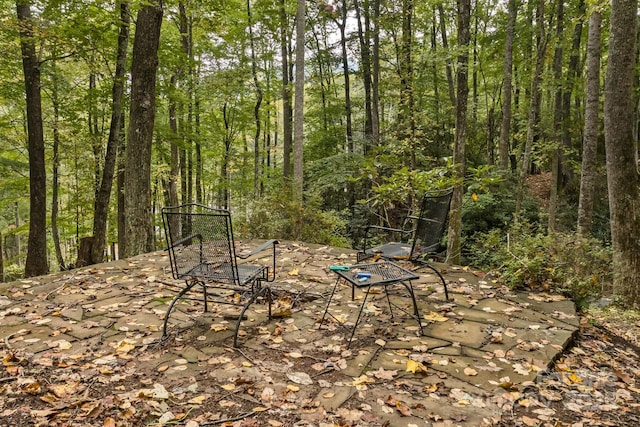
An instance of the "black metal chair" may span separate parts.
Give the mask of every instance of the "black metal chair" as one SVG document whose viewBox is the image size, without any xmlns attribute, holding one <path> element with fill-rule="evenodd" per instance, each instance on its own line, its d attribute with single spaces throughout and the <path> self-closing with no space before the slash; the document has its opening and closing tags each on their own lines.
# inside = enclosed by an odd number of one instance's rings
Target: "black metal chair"
<svg viewBox="0 0 640 427">
<path fill-rule="evenodd" d="M 163 328 L 163 340 L 167 335 L 167 325 L 171 311 L 179 300 L 197 284 L 203 287 L 204 312 L 208 311 L 208 301 L 242 307 L 234 332 L 234 348 L 238 343 L 238 332 L 246 310 L 260 297 L 264 297 L 268 303 L 268 315 L 271 320 L 271 304 L 272 300 L 271 289 L 264 283 L 275 281 L 275 247 L 278 240 L 269 240 L 245 255 L 236 255 L 230 211 L 221 209 L 216 209 L 197 204 L 187 204 L 175 207 L 167 207 L 162 210 L 162 214 L 173 278 L 185 280 L 185 286 L 174 298 L 166 312 Z M 272 252 L 272 272 L 269 276 L 269 267 L 247 263 L 239 263 L 238 258 L 245 259 L 270 248 Z"/>
<path fill-rule="evenodd" d="M 357 254 L 358 263 L 367 259 L 376 258 L 392 261 L 407 260 L 433 270 L 439 278 L 443 285 L 446 299 L 449 300 L 446 282 L 439 270 L 428 262 L 428 256 L 443 252 L 442 240 L 447 227 L 447 223 L 453 189 L 449 188 L 444 190 L 427 192 L 421 202 L 419 214 L 415 216 L 408 215 L 407 219 L 413 226 L 408 230 L 382 226 L 370 225 L 366 227 L 362 249 Z M 376 236 L 378 242 L 382 233 L 384 242 L 369 247 L 369 242 Z M 390 241 L 389 236 L 394 234 L 399 237 L 398 241 Z"/>
</svg>

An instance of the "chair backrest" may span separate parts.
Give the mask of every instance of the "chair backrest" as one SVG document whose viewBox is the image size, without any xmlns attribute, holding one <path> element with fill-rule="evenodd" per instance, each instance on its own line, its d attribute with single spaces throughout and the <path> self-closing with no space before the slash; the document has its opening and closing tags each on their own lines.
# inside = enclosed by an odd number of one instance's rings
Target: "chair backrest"
<svg viewBox="0 0 640 427">
<path fill-rule="evenodd" d="M 450 188 L 438 191 L 427 192 L 424 196 L 421 205 L 420 213 L 418 217 L 411 249 L 410 259 L 414 259 L 426 254 L 440 252 L 443 237 L 446 230 L 451 201 L 454 189 Z"/>
<path fill-rule="evenodd" d="M 235 284 L 239 283 L 238 272 L 230 213 L 228 210 L 210 208 L 199 204 L 187 204 L 179 206 L 163 208 L 162 214 L 173 277 L 177 279 L 181 279 L 193 277 L 205 279 L 212 279 Z"/>
</svg>

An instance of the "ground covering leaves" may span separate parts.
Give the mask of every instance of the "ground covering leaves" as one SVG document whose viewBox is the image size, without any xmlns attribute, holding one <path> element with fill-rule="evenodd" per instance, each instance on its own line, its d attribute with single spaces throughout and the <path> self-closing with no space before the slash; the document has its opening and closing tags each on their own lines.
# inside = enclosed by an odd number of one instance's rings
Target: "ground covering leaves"
<svg viewBox="0 0 640 427">
<path fill-rule="evenodd" d="M 279 293 L 275 319 L 268 323 L 251 318 L 265 316 L 265 306 L 255 305 L 242 332 L 243 346 L 235 350 L 229 345 L 232 321 L 216 311 L 203 316 L 197 303 L 176 315 L 178 324 L 194 317 L 187 327 L 174 326 L 170 340 L 158 342 L 159 328 L 167 301 L 175 290 L 165 272 L 153 266 L 149 258 L 129 262 L 125 267 L 98 267 L 78 272 L 33 295 L 34 283 L 20 282 L 9 286 L 0 298 L 0 331 L 0 426 L 215 426 L 446 426 L 465 425 L 536 426 L 639 425 L 640 383 L 638 337 L 639 318 L 613 311 L 585 311 L 575 341 L 550 367 L 538 366 L 534 360 L 516 359 L 513 353 L 534 355 L 542 340 L 519 340 L 512 327 L 495 327 L 484 330 L 486 344 L 495 350 L 477 357 L 473 364 L 461 365 L 462 358 L 433 354 L 433 346 L 416 338 L 416 327 L 411 321 L 391 331 L 374 323 L 372 337 L 347 350 L 345 331 L 333 324 L 318 331 L 316 322 L 327 298 L 313 292 L 316 287 L 331 285 L 335 276 L 328 273 L 310 274 L 309 264 L 316 263 L 319 270 L 342 259 L 328 249 L 291 245 L 280 252 L 279 280 L 295 289 L 310 288 L 307 293 Z M 509 292 L 472 285 L 461 279 L 450 288 L 457 297 L 457 304 L 443 304 L 440 294 L 423 314 L 424 322 L 446 331 L 456 331 L 467 312 L 484 301 L 505 299 Z M 383 300 L 365 308 L 373 318 L 389 324 Z M 489 372 L 495 375 L 495 390 L 489 393 L 472 385 Z M 517 375 L 533 380 L 516 382 L 502 374 L 502 360 L 507 360 Z M 503 314 L 514 315 L 527 308 L 504 304 Z M 376 355 L 388 361 L 372 369 L 367 362 Z M 501 314 L 486 305 L 479 310 L 497 318 Z M 527 329 L 533 338 L 542 325 L 531 323 Z M 395 341 L 415 344 L 393 347 Z M 38 346 L 38 351 L 27 351 L 29 344 Z M 435 409 L 447 408 L 446 415 Z"/>
</svg>

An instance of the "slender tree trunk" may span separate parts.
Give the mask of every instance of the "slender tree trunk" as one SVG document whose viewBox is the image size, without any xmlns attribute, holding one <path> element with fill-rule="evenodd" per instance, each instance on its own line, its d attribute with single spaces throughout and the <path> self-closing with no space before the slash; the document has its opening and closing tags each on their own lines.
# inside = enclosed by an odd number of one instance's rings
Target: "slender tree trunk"
<svg viewBox="0 0 640 427">
<path fill-rule="evenodd" d="M 581 45 L 584 21 L 586 12 L 585 0 L 579 0 L 578 5 L 578 17 L 574 27 L 572 45 L 569 58 L 566 75 L 567 82 L 563 91 L 562 112 L 562 147 L 564 156 L 572 160 L 577 160 L 577 156 L 570 156 L 575 150 L 574 144 L 572 140 L 573 134 L 572 129 L 573 129 L 571 117 L 572 111 L 571 106 L 574 89 L 576 85 L 576 81 L 581 78 L 579 70 L 580 65 Z M 577 188 L 575 175 L 572 168 L 568 166 L 568 162 L 564 161 L 561 165 L 560 170 L 561 177 L 560 190 L 564 190 L 568 187 L 572 190 Z M 575 102 L 576 107 L 575 110 L 580 112 L 581 106 L 577 96 Z"/>
<path fill-rule="evenodd" d="M 52 68 L 53 78 L 51 93 L 52 103 L 54 113 L 53 116 L 53 154 L 52 177 L 51 223 L 52 237 L 54 244 L 54 248 L 59 269 L 63 271 L 66 267 L 60 244 L 60 239 L 58 226 L 59 200 L 59 167 L 60 163 L 59 152 L 60 141 L 59 126 L 58 70 L 54 60 Z"/>
<path fill-rule="evenodd" d="M 41 99 L 40 64 L 37 57 L 33 19 L 31 12 L 29 0 L 17 0 L 17 17 L 20 24 L 20 39 L 25 87 L 27 118 L 29 164 L 30 218 L 27 253 L 25 268 L 25 276 L 28 277 L 46 274 L 49 270 L 47 261 L 46 240 L 46 184 L 45 153 L 42 114 Z"/>
<path fill-rule="evenodd" d="M 412 21 L 414 10 L 413 0 L 403 0 L 402 5 L 403 10 L 402 17 L 402 37 L 400 53 L 400 61 L 399 68 L 401 81 L 400 86 L 400 104 L 399 108 L 400 114 L 399 121 L 400 139 L 408 142 L 410 148 L 409 159 L 409 165 L 411 169 L 416 169 L 416 139 L 415 135 L 416 131 L 413 88 L 413 71 L 412 54 L 413 34 Z"/>
<path fill-rule="evenodd" d="M 602 14 L 597 10 L 593 10 L 589 19 L 589 27 L 587 51 L 586 102 L 585 108 L 584 131 L 582 158 L 582 169 L 580 187 L 577 228 L 579 233 L 586 236 L 591 235 L 593 213 L 596 170 L 596 162 L 598 139 L 600 127 L 600 95 L 601 34 Z"/>
<path fill-rule="evenodd" d="M 511 132 L 512 106 L 512 81 L 513 59 L 513 44 L 518 6 L 518 0 L 509 0 L 508 5 L 508 16 L 507 29 L 505 43 L 504 68 L 503 87 L 504 96 L 503 100 L 502 117 L 502 122 L 500 131 L 499 150 L 499 166 L 501 170 L 507 172 L 509 169 L 510 138 Z"/>
<path fill-rule="evenodd" d="M 439 17 L 440 29 L 442 40 L 443 47 L 446 52 L 449 49 L 446 24 L 446 19 L 443 4 L 438 2 L 438 13 Z M 455 91 L 455 87 L 453 77 L 453 73 L 451 61 L 447 56 L 446 63 L 446 74 L 451 105 L 454 107 L 456 106 Z"/>
<path fill-rule="evenodd" d="M 364 103 L 365 111 L 364 137 L 367 145 L 372 141 L 372 99 L 371 90 L 372 92 L 371 52 L 371 35 L 370 10 L 369 0 L 364 0 L 361 7 L 358 0 L 354 0 L 354 6 L 358 31 L 358 39 L 360 44 L 362 77 L 364 89 L 365 99 Z M 347 10 L 343 7 L 343 19 L 341 33 L 343 33 L 347 23 Z M 343 49 L 343 56 L 346 49 L 346 39 Z M 365 145 L 365 152 L 368 150 Z"/>
<path fill-rule="evenodd" d="M 110 127 L 101 180 L 94 204 L 93 233 L 94 237 L 91 254 L 91 263 L 102 262 L 106 239 L 107 223 L 111 192 L 114 178 L 118 150 L 121 140 L 121 133 L 123 110 L 123 96 L 125 84 L 126 65 L 130 18 L 129 0 L 120 0 L 119 5 L 120 16 L 115 75 L 112 90 L 112 110 Z"/>
<path fill-rule="evenodd" d="M 168 200 L 169 206 L 176 206 L 179 204 L 178 191 L 178 182 L 180 178 L 180 162 L 178 142 L 179 136 L 177 118 L 177 93 L 178 71 L 171 76 L 170 83 L 173 94 L 169 95 L 168 103 L 169 127 L 171 132 L 170 143 L 170 168 L 168 180 Z M 176 230 L 176 236 L 182 236 L 181 227 L 179 215 L 170 215 L 168 219 L 170 230 Z"/>
<path fill-rule="evenodd" d="M 536 61 L 531 83 L 530 104 L 528 116 L 527 135 L 524 150 L 524 154 L 519 177 L 515 212 L 516 218 L 521 209 L 524 196 L 525 186 L 531 164 L 531 158 L 534 144 L 538 131 L 538 115 L 540 100 L 540 84 L 542 77 L 547 40 L 544 23 L 544 0 L 539 0 L 536 17 L 539 34 L 536 52 Z"/>
<path fill-rule="evenodd" d="M 345 106 L 346 130 L 347 149 L 348 153 L 353 153 L 354 151 L 351 107 L 350 84 L 350 75 L 347 48 L 347 41 L 345 32 L 347 21 L 347 14 L 348 10 L 345 6 L 340 9 L 341 15 L 341 21 L 336 20 L 340 33 L 340 42 L 342 57 L 342 61 L 344 84 Z M 359 22 L 358 26 L 361 26 Z M 363 57 L 365 54 L 363 51 Z"/>
<path fill-rule="evenodd" d="M 554 54 L 553 71 L 556 84 L 555 88 L 553 132 L 554 134 L 554 147 L 552 150 L 551 173 L 551 180 L 548 210 L 548 232 L 553 233 L 556 229 L 556 217 L 558 202 L 558 196 L 560 181 L 560 172 L 562 160 L 562 153 L 560 145 L 562 128 L 563 114 L 562 102 L 563 96 L 563 77 L 562 73 L 563 53 L 563 47 L 564 2 L 559 0 L 557 4 L 556 35 L 556 45 Z"/>
<path fill-rule="evenodd" d="M 250 2 L 251 1 L 247 0 L 246 4 L 250 42 L 252 69 L 252 73 L 256 94 L 256 101 L 254 107 L 254 119 L 256 128 L 254 135 L 254 161 L 253 188 L 254 196 L 258 196 L 260 188 L 259 184 L 260 176 L 260 146 L 261 126 L 260 109 L 263 98 L 263 92 L 258 78 L 257 61 L 255 51 L 255 44 L 253 32 L 253 26 Z"/>
<path fill-rule="evenodd" d="M 283 105 L 282 109 L 283 131 L 283 175 L 285 179 L 289 179 L 291 172 L 291 158 L 290 156 L 292 144 L 292 118 L 291 95 L 291 81 L 289 71 L 289 53 L 288 22 L 285 4 L 285 0 L 280 0 L 280 34 L 281 38 L 280 42 L 282 66 L 282 99 Z"/>
<path fill-rule="evenodd" d="M 371 90 L 372 94 L 371 107 L 372 145 L 377 146 L 380 142 L 380 103 L 379 99 L 380 57 L 380 31 L 379 27 L 380 15 L 380 0 L 373 0 L 373 35 L 372 58 L 372 83 Z"/>
<path fill-rule="evenodd" d="M 296 66 L 295 79 L 295 96 L 294 129 L 294 161 L 293 184 L 293 190 L 294 200 L 302 202 L 303 190 L 303 154 L 304 132 L 304 71 L 305 37 L 305 0 L 298 0 L 298 5 L 296 19 L 296 55 L 295 62 Z"/>
<path fill-rule="evenodd" d="M 470 0 L 459 0 L 458 5 L 458 39 L 459 53 L 457 61 L 457 81 L 456 130 L 453 157 L 456 178 L 458 182 L 454 189 L 451 205 L 449 224 L 447 254 L 447 262 L 460 265 L 461 257 L 462 203 L 464 189 L 464 180 L 466 168 L 466 155 L 465 151 L 467 128 L 468 79 L 469 47 L 470 39 L 470 15 L 471 7 Z"/>
<path fill-rule="evenodd" d="M 52 177 L 51 223 L 52 237 L 55 252 L 59 270 L 64 270 L 66 267 L 60 243 L 60 235 L 58 227 L 59 201 L 59 175 L 60 159 L 59 155 L 60 143 L 60 130 L 59 125 L 60 121 L 59 102 L 59 94 L 58 90 L 59 86 L 58 70 L 56 62 L 52 61 L 52 85 L 51 94 L 53 110 L 53 154 Z"/>
<path fill-rule="evenodd" d="M 633 95 L 634 70 L 636 63 L 637 0 L 613 0 L 611 10 L 609 49 L 605 84 L 604 115 L 607 174 L 613 253 L 614 292 L 619 302 L 623 305 L 636 308 L 640 306 L 640 177 L 636 160 L 638 148 L 634 136 L 635 117 Z"/>
<path fill-rule="evenodd" d="M 153 228 L 151 206 L 151 151 L 155 113 L 155 98 L 156 72 L 158 64 L 158 49 L 163 12 L 161 0 L 151 0 L 139 10 L 134 40 L 131 76 L 131 107 L 125 159 L 125 180 L 124 184 L 125 198 L 124 212 L 125 228 L 125 246 L 122 251 L 125 258 L 153 250 Z"/>
</svg>

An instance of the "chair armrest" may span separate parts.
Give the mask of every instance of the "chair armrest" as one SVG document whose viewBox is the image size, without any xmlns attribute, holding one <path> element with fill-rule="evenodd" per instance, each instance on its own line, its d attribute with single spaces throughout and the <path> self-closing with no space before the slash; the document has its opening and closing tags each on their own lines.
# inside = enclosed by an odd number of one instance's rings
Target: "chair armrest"
<svg viewBox="0 0 640 427">
<path fill-rule="evenodd" d="M 367 240 L 369 236 L 369 231 L 372 229 L 385 231 L 390 232 L 398 232 L 404 234 L 409 234 L 413 232 L 413 230 L 406 230 L 395 228 L 382 226 L 372 225 L 368 225 L 365 229 L 365 233 L 363 241 L 363 245 L 362 250 L 363 252 L 367 250 Z"/>
<path fill-rule="evenodd" d="M 423 218 L 420 220 L 427 222 L 438 223 L 439 221 L 429 218 Z M 418 220 L 421 218 L 411 215 L 410 215 L 406 217 L 409 219 L 416 220 Z"/>
<path fill-rule="evenodd" d="M 267 268 L 267 276 L 266 280 L 269 282 L 273 282 L 275 280 L 276 272 L 276 257 L 275 248 L 279 241 L 275 239 L 271 239 L 262 244 L 251 251 L 245 255 L 235 255 L 241 259 L 246 259 L 260 252 L 267 250 L 270 245 L 272 248 L 272 264 L 271 268 L 272 272 L 271 277 L 269 277 Z"/>
<path fill-rule="evenodd" d="M 375 229 L 394 232 L 406 233 L 410 233 L 414 230 L 406 230 L 395 228 L 382 226 L 370 225 L 365 228 L 365 234 L 368 234 L 369 229 Z"/>
<path fill-rule="evenodd" d="M 167 250 L 172 249 L 183 244 L 184 243 L 195 238 L 200 240 L 201 243 L 202 241 L 202 236 L 200 233 L 196 233 L 182 238 L 172 243 L 167 249 Z"/>
<path fill-rule="evenodd" d="M 246 259 L 256 254 L 265 250 L 270 246 L 273 245 L 273 249 L 275 252 L 275 245 L 279 244 L 279 242 L 275 239 L 271 239 L 262 244 L 251 251 L 245 255 L 239 255 L 238 253 L 237 257 L 242 259 Z"/>
</svg>

